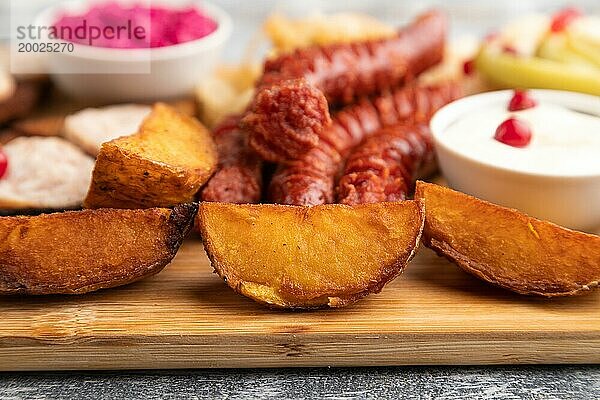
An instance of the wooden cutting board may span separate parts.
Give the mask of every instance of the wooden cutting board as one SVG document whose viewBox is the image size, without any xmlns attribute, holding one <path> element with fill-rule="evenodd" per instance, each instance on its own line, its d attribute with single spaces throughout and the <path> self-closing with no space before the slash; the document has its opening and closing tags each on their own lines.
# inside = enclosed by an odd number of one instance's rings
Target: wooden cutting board
<svg viewBox="0 0 600 400">
<path fill-rule="evenodd" d="M 0 370 L 116 369 L 305 366 L 351 366 L 433 364 L 594 363 L 600 363 L 600 291 L 580 297 L 549 300 L 520 296 L 486 285 L 424 248 L 411 263 L 404 274 L 387 286 L 381 294 L 371 296 L 346 309 L 305 312 L 270 311 L 234 293 L 212 271 L 199 240 L 195 239 L 185 243 L 174 262 L 158 275 L 132 285 L 76 297 L 55 296 L 30 298 L 20 297 L 0 297 Z"/>
</svg>

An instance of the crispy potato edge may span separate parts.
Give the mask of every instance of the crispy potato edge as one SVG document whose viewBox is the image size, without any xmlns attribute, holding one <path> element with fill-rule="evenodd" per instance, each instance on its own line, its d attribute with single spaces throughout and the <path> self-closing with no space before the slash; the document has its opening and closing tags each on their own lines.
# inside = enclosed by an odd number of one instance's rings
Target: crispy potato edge
<svg viewBox="0 0 600 400">
<path fill-rule="evenodd" d="M 304 300 L 300 303 L 292 302 L 276 293 L 273 289 L 265 285 L 234 279 L 224 273 L 225 266 L 220 263 L 216 256 L 207 227 L 204 223 L 207 207 L 214 203 L 205 202 L 200 204 L 198 215 L 195 223 L 204 243 L 206 253 L 215 272 L 237 293 L 253 300 L 258 303 L 273 309 L 283 309 L 297 311 L 327 308 L 341 308 L 352 304 L 369 295 L 381 292 L 384 286 L 403 273 L 409 263 L 417 253 L 422 237 L 425 221 L 425 209 L 423 201 L 419 200 L 408 201 L 402 202 L 416 206 L 415 213 L 418 217 L 417 227 L 414 231 L 411 245 L 404 254 L 399 257 L 395 262 L 382 268 L 378 277 L 366 288 L 346 296 L 332 296 L 324 295 L 308 300 Z M 277 207 L 283 209 L 290 209 L 303 208 L 303 206 L 277 205 L 270 204 L 250 204 L 245 206 L 252 208 L 269 207 Z M 267 288 L 271 295 L 270 302 L 256 294 L 256 288 Z M 326 204 L 318 207 L 354 207 L 340 204 Z M 369 205 L 360 205 L 357 207 L 363 207 Z"/>
<path fill-rule="evenodd" d="M 570 289 L 557 290 L 551 286 L 541 285 L 535 282 L 524 281 L 515 279 L 506 279 L 494 275 L 492 266 L 475 261 L 455 249 L 441 237 L 435 237 L 429 228 L 427 218 L 426 218 L 423 236 L 423 244 L 434 251 L 440 256 L 445 258 L 454 263 L 466 272 L 490 284 L 524 295 L 531 295 L 549 298 L 578 295 L 584 294 L 600 286 L 600 281 L 596 280 L 585 284 L 572 283 Z M 483 206 L 502 211 L 505 215 L 519 220 L 524 223 L 545 224 L 558 233 L 565 235 L 576 235 L 582 238 L 597 238 L 597 236 L 568 229 L 547 221 L 540 220 L 526 215 L 517 210 L 503 207 L 445 187 L 421 181 L 417 181 L 415 198 L 424 201 L 427 211 L 426 193 L 427 189 L 436 190 L 443 195 L 450 195 L 472 200 Z M 449 200 L 446 204 L 453 204 Z"/>
<path fill-rule="evenodd" d="M 69 282 L 68 278 L 54 285 L 41 284 L 36 286 L 27 286 L 19 284 L 13 289 L 4 288 L 7 282 L 12 285 L 16 284 L 5 277 L 0 264 L 0 295 L 79 295 L 102 289 L 106 289 L 130 284 L 158 273 L 172 261 L 192 226 L 193 219 L 198 209 L 198 203 L 185 203 L 172 208 L 168 217 L 164 243 L 167 253 L 165 257 L 154 261 L 148 265 L 143 265 L 131 270 L 129 275 L 124 278 L 111 279 L 95 282 L 75 288 L 66 287 L 65 283 Z M 118 218 L 120 212 L 132 212 L 132 210 L 104 209 L 91 210 L 69 211 L 59 214 L 67 220 L 74 213 L 88 213 L 92 215 L 99 213 L 114 212 L 114 217 Z M 6 218 L 43 218 L 50 214 L 43 214 L 32 217 L 3 217 Z M 162 209 L 158 208 L 134 211 L 151 213 Z M 81 228 L 73 226 L 74 234 Z"/>
</svg>

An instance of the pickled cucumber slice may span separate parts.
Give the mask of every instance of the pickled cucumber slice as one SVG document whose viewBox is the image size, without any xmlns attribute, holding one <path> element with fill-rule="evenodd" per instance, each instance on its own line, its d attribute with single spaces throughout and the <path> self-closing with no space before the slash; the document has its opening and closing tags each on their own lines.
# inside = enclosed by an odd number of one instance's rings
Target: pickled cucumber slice
<svg viewBox="0 0 600 400">
<path fill-rule="evenodd" d="M 571 64 L 566 64 L 537 57 L 521 57 L 499 51 L 484 45 L 475 59 L 477 69 L 487 78 L 494 83 L 504 87 L 539 88 L 576 91 L 600 96 L 600 70 Z"/>
<path fill-rule="evenodd" d="M 543 39 L 540 44 L 537 51 L 537 56 L 546 59 L 564 63 L 590 67 L 595 67 L 595 64 L 572 48 L 566 35 L 562 34 L 552 34 Z"/>
<path fill-rule="evenodd" d="M 600 46 L 597 46 L 591 41 L 586 40 L 582 38 L 578 38 L 572 34 L 568 34 L 567 37 L 566 43 L 571 51 L 581 57 L 585 59 L 600 69 Z"/>
</svg>

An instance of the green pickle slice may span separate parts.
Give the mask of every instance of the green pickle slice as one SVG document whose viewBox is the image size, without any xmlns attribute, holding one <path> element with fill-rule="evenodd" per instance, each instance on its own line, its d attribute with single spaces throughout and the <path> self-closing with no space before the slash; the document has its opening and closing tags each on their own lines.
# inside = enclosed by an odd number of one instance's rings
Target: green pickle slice
<svg viewBox="0 0 600 400">
<path fill-rule="evenodd" d="M 537 56 L 546 59 L 557 61 L 563 63 L 585 66 L 595 68 L 595 65 L 586 57 L 577 52 L 570 47 L 566 35 L 558 35 L 550 35 L 543 39 L 537 50 Z"/>
<path fill-rule="evenodd" d="M 573 36 L 575 35 L 569 34 L 567 42 L 569 47 L 576 53 L 580 56 L 586 59 L 592 63 L 598 68 L 600 69 L 600 47 L 596 46 L 592 43 L 582 39 L 578 39 Z"/>
<path fill-rule="evenodd" d="M 483 46 L 475 60 L 477 70 L 479 71 L 493 83 L 502 87 L 517 88 L 539 88 L 574 91 L 596 95 L 600 96 L 600 69 L 574 64 L 563 63 L 538 57 L 521 57 L 485 46 Z"/>
</svg>

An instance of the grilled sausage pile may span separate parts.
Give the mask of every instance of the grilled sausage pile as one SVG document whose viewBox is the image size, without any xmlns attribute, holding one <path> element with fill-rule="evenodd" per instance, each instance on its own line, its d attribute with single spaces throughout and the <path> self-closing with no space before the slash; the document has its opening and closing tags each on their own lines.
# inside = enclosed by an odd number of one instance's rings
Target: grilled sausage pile
<svg viewBox="0 0 600 400">
<path fill-rule="evenodd" d="M 434 159 L 430 133 L 427 126 L 430 118 L 439 108 L 461 96 L 460 86 L 453 82 L 423 87 L 413 78 L 442 60 L 447 28 L 447 18 L 436 10 L 422 15 L 392 38 L 353 43 L 309 47 L 267 61 L 253 101 L 243 116 L 229 119 L 214 131 L 221 158 L 220 169 L 207 186 L 202 195 L 203 200 L 243 203 L 260 201 L 262 192 L 267 200 L 275 203 L 295 205 L 313 205 L 337 202 L 348 204 L 403 200 L 409 192 L 419 172 L 431 168 Z M 266 191 L 262 189 L 261 160 L 277 164 Z"/>
</svg>

